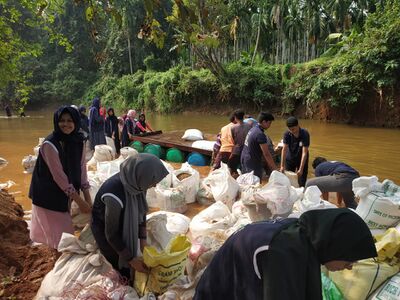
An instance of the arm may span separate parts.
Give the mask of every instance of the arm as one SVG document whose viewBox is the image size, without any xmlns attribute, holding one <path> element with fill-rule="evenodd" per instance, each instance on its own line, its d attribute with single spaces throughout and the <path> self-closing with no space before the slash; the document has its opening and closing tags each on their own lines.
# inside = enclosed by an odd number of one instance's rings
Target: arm
<svg viewBox="0 0 400 300">
<path fill-rule="evenodd" d="M 132 141 L 134 138 L 134 125 L 133 121 L 132 121 L 129 119 L 127 119 L 127 131 L 129 139 L 130 140 Z"/>
<path fill-rule="evenodd" d="M 147 129 L 151 131 L 154 131 L 148 122 L 146 122 Z"/>
<path fill-rule="evenodd" d="M 308 147 L 304 147 L 303 145 L 302 150 L 302 154 L 300 167 L 298 171 L 297 170 L 297 175 L 300 176 L 303 174 L 305 164 L 308 154 Z"/>
<path fill-rule="evenodd" d="M 136 121 L 136 126 L 143 132 L 147 131 L 146 130 L 139 121 L 137 123 Z"/>
<path fill-rule="evenodd" d="M 277 170 L 277 168 L 270 153 L 268 149 L 268 146 L 265 142 L 264 144 L 260 144 L 261 149 L 263 153 L 263 155 L 268 165 L 268 166 L 272 171 Z"/>
<path fill-rule="evenodd" d="M 92 205 L 92 200 L 89 192 L 90 188 L 90 185 L 87 178 L 86 160 L 85 150 L 85 146 L 83 146 L 82 156 L 81 161 L 81 189 L 83 193 L 86 203 L 91 207 Z"/>
<path fill-rule="evenodd" d="M 59 187 L 68 197 L 77 203 L 81 211 L 81 212 L 88 213 L 90 212 L 90 207 L 80 196 L 78 192 L 77 192 L 72 184 L 70 184 L 67 176 L 64 171 L 60 160 L 57 151 L 53 145 L 48 143 L 44 143 L 40 148 L 40 152 L 44 160 L 47 165 L 52 176 L 55 182 Z"/>
<path fill-rule="evenodd" d="M 281 162 L 280 171 L 283 172 L 285 171 L 286 155 L 288 149 L 288 145 L 286 144 L 284 144 L 284 145 L 281 152 Z"/>
</svg>

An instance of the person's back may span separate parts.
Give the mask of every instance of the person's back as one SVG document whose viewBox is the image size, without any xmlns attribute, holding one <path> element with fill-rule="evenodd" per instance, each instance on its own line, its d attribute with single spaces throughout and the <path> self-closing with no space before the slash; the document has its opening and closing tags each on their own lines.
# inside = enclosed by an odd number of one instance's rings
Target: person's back
<svg viewBox="0 0 400 300">
<path fill-rule="evenodd" d="M 359 173 L 355 169 L 348 165 L 342 162 L 336 161 L 325 161 L 327 162 L 320 163 L 315 169 L 315 176 L 319 177 L 320 176 L 324 176 L 337 174 L 346 173 L 353 174 L 359 176 Z"/>
<path fill-rule="evenodd" d="M 234 145 L 232 136 L 231 129 L 234 124 L 235 123 L 230 122 L 230 123 L 221 128 L 221 145 L 220 152 L 224 152 L 231 153 Z"/>
<path fill-rule="evenodd" d="M 231 129 L 232 133 L 232 137 L 234 142 L 234 147 L 232 153 L 232 154 L 241 156 L 240 155 L 242 151 L 246 137 L 248 133 L 252 127 L 250 124 L 244 123 L 243 122 L 238 124 L 233 125 Z"/>
</svg>

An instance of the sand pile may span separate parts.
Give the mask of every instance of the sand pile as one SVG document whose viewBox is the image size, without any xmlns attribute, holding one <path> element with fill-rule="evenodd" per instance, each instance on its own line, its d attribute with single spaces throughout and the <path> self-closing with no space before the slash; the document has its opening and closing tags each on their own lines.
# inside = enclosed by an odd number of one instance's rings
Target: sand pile
<svg viewBox="0 0 400 300">
<path fill-rule="evenodd" d="M 0 288 L 0 298 L 21 299 L 32 299 L 36 293 L 44 276 L 53 268 L 55 261 L 55 251 L 45 246 L 30 246 L 29 233 L 27 228 L 27 224 L 23 219 L 24 212 L 21 206 L 15 202 L 14 198 L 5 191 L 0 191 Z"/>
</svg>

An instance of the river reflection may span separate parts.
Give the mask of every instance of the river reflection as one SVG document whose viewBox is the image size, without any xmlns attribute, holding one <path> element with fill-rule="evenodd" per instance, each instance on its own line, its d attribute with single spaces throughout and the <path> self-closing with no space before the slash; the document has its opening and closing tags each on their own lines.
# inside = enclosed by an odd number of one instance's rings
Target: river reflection
<svg viewBox="0 0 400 300">
<path fill-rule="evenodd" d="M 311 157 L 309 169 L 312 173 L 311 162 L 315 156 L 323 156 L 330 160 L 339 160 L 347 163 L 354 167 L 364 176 L 376 175 L 381 180 L 388 178 L 400 185 L 400 163 L 398 156 L 400 149 L 400 130 L 390 129 L 358 127 L 340 124 L 333 124 L 310 120 L 300 120 L 300 125 L 310 132 L 311 140 L 310 153 Z M 21 162 L 22 158 L 29 154 L 33 154 L 33 148 L 38 142 L 38 138 L 47 136 L 53 128 L 51 112 L 27 112 L 28 118 L 10 118 L 0 117 L 0 156 L 10 161 L 7 167 L 0 171 L 0 183 L 11 180 L 17 183 L 10 191 L 15 193 L 16 200 L 23 205 L 25 209 L 30 209 L 30 201 L 27 196 L 31 175 L 23 173 Z M 147 119 L 154 129 L 166 131 L 175 130 L 182 130 L 190 128 L 196 128 L 208 133 L 217 133 L 221 127 L 228 123 L 228 117 L 195 113 L 186 113 L 182 114 L 160 115 L 147 114 Z M 267 132 L 275 143 L 280 141 L 285 130 L 285 120 L 277 119 Z"/>
</svg>

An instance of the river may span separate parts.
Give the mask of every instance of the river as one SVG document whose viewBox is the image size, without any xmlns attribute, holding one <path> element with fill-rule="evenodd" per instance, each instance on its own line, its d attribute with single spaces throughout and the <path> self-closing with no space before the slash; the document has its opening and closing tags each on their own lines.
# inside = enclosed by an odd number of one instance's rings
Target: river
<svg viewBox="0 0 400 300">
<path fill-rule="evenodd" d="M 400 130 L 392 129 L 358 127 L 342 124 L 334 124 L 311 120 L 300 120 L 300 125 L 308 130 L 311 135 L 309 176 L 312 176 L 311 162 L 315 156 L 323 156 L 330 160 L 337 160 L 345 162 L 357 169 L 364 176 L 376 175 L 381 180 L 388 178 L 400 185 L 400 161 L 397 157 L 400 152 Z M 23 205 L 24 209 L 30 209 L 31 203 L 27 195 L 31 178 L 31 174 L 24 174 L 21 159 L 28 154 L 33 154 L 33 147 L 37 145 L 39 137 L 46 137 L 52 129 L 52 112 L 27 112 L 28 118 L 12 118 L 0 117 L 0 157 L 5 158 L 9 163 L 4 169 L 0 170 L 0 184 L 10 179 L 17 184 L 10 189 L 17 201 Z M 228 118 L 223 116 L 211 115 L 196 113 L 186 113 L 184 114 L 158 115 L 148 115 L 147 119 L 155 130 L 160 129 L 164 131 L 177 130 L 182 130 L 190 128 L 197 128 L 207 133 L 217 133 L 222 126 L 228 123 Z M 274 142 L 279 142 L 285 130 L 285 120 L 277 119 L 272 125 L 268 132 Z"/>
</svg>

